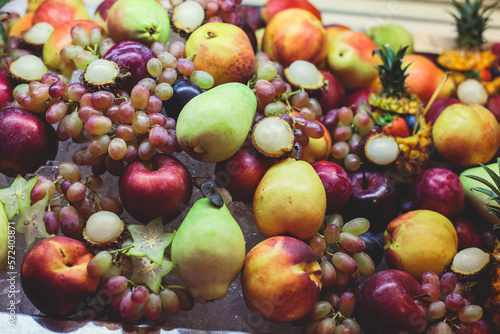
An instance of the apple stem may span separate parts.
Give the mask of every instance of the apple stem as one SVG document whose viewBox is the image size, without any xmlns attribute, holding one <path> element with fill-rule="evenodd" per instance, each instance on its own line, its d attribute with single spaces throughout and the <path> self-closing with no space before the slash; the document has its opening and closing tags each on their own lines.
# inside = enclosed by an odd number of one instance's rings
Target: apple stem
<svg viewBox="0 0 500 334">
<path fill-rule="evenodd" d="M 430 297 L 430 293 L 428 292 L 426 293 L 421 295 L 415 296 L 411 299 L 415 300 L 420 299 L 426 297 Z"/>
<path fill-rule="evenodd" d="M 187 59 L 193 61 L 197 54 L 198 53 L 194 53 L 190 55 Z"/>
</svg>

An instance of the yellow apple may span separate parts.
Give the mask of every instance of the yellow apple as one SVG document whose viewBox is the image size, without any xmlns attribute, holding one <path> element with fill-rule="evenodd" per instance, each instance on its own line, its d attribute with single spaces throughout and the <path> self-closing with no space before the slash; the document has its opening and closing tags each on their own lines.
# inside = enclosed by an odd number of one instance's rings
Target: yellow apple
<svg viewBox="0 0 500 334">
<path fill-rule="evenodd" d="M 185 45 L 185 54 L 186 58 L 193 57 L 193 61 L 196 70 L 202 70 L 211 74 L 214 78 L 214 84 L 217 85 L 230 82 L 236 82 L 245 83 L 253 76 L 255 67 L 255 56 L 249 39 L 244 31 L 240 28 L 234 25 L 226 23 L 211 23 L 206 23 L 195 30 L 189 37 Z"/>
<path fill-rule="evenodd" d="M 264 240 L 249 251 L 246 257 L 241 275 L 242 291 L 245 302 L 249 310 L 257 312 L 266 320 L 277 322 L 288 322 L 298 320 L 307 314 L 318 299 L 322 286 L 321 281 L 322 271 L 311 248 L 303 242 L 294 238 L 285 236 L 278 236 Z"/>
<path fill-rule="evenodd" d="M 487 109 L 479 105 L 470 105 L 454 104 L 447 107 L 438 117 L 432 128 L 433 141 L 438 152 L 442 156 L 449 162 L 455 166 L 464 168 L 476 166 L 480 163 L 488 163 L 496 154 L 500 146 L 500 127 L 494 115 Z"/>
<path fill-rule="evenodd" d="M 384 239 L 385 259 L 389 267 L 405 271 L 417 279 L 421 279 L 422 274 L 428 271 L 432 271 L 440 276 L 444 273 L 445 269 L 451 262 L 457 251 L 458 243 L 458 239 L 456 231 L 450 220 L 441 214 L 430 210 L 415 210 L 406 213 L 396 218 L 388 224 L 387 228 L 384 234 Z"/>
</svg>

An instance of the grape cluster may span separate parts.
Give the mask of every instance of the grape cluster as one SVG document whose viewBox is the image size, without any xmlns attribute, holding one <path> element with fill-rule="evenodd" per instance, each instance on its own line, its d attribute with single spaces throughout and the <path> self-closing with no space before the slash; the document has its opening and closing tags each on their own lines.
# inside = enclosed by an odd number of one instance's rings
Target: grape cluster
<svg viewBox="0 0 500 334">
<path fill-rule="evenodd" d="M 331 155 L 336 163 L 342 166 L 348 171 L 353 172 L 358 170 L 361 166 L 361 158 L 362 152 L 359 152 L 359 144 L 362 138 L 374 128 L 373 122 L 368 113 L 361 110 L 355 113 L 350 107 L 340 107 L 342 108 L 329 110 L 321 119 L 321 120 L 332 136 L 334 142 L 331 151 Z"/>
<path fill-rule="evenodd" d="M 433 272 L 427 272 L 422 275 L 422 283 L 417 293 L 419 297 L 419 301 L 427 310 L 428 318 L 432 321 L 426 333 L 440 334 L 449 333 L 460 328 L 464 324 L 468 325 L 480 320 L 483 315 L 483 310 L 481 306 L 472 304 L 464 294 L 465 290 L 464 285 L 458 282 L 455 274 L 451 272 L 447 272 L 440 278 Z"/>
<path fill-rule="evenodd" d="M 110 196 L 101 196 L 97 191 L 102 188 L 104 183 L 101 177 L 96 175 L 91 175 L 87 178 L 83 178 L 80 169 L 74 164 L 70 162 L 61 162 L 58 167 L 58 172 L 51 178 L 40 175 L 32 190 L 30 195 L 31 203 L 35 203 L 43 199 L 48 192 L 49 198 L 49 204 L 43 218 L 47 233 L 57 235 L 59 230 L 66 236 L 78 239 L 82 239 L 82 231 L 86 220 L 94 213 L 100 211 L 108 211 L 120 215 L 123 211 L 123 207 L 121 203 L 117 198 Z"/>
<path fill-rule="evenodd" d="M 238 15 L 236 10 L 238 5 L 242 4 L 242 0 L 196 0 L 204 5 L 206 18 L 207 22 L 223 22 L 232 24 L 237 25 L 240 23 L 240 19 Z M 183 1 L 184 0 L 171 0 L 171 4 L 174 6 Z"/>
<path fill-rule="evenodd" d="M 99 294 L 102 306 L 107 307 L 110 312 L 116 312 L 121 317 L 123 321 L 130 322 L 138 321 L 143 318 L 158 323 L 162 323 L 166 321 L 168 316 L 177 314 L 181 311 L 190 311 L 194 306 L 194 301 L 191 295 L 185 287 L 181 286 L 165 286 L 156 294 L 145 286 L 132 281 L 126 268 L 129 267 L 124 262 L 129 258 L 125 256 L 126 248 L 113 251 L 103 250 L 98 253 L 91 259 L 87 265 L 87 271 L 89 275 L 95 278 L 101 278 L 105 282 L 101 285 Z"/>
</svg>

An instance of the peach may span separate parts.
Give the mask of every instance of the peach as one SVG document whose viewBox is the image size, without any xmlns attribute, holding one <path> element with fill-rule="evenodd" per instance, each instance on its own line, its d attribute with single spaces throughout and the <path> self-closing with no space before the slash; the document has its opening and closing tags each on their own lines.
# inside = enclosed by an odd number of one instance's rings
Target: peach
<svg viewBox="0 0 500 334">
<path fill-rule="evenodd" d="M 438 66 L 425 56 L 416 54 L 405 55 L 403 59 L 403 66 L 410 64 L 407 71 L 408 75 L 406 82 L 409 87 L 409 91 L 418 95 L 424 102 L 428 102 L 439 85 L 446 73 L 438 67 Z M 449 97 L 453 95 L 456 89 L 455 85 L 452 79 L 448 78 L 445 83 L 441 88 L 437 97 L 443 98 L 444 97 Z"/>
<path fill-rule="evenodd" d="M 297 60 L 306 60 L 318 66 L 322 64 L 326 59 L 328 51 L 328 45 L 326 32 L 320 20 L 310 12 L 303 9 L 295 8 L 291 8 L 278 12 L 268 23 L 263 37 L 262 48 L 272 59 L 279 62 L 286 68 L 292 63 Z"/>
<path fill-rule="evenodd" d="M 286 9 L 293 8 L 298 8 L 306 10 L 310 12 L 315 16 L 321 21 L 321 12 L 312 4 L 307 0 L 268 0 L 261 8 L 261 13 L 262 19 L 267 23 L 278 13 Z"/>
<path fill-rule="evenodd" d="M 88 298 L 94 295 L 100 283 L 100 279 L 89 276 L 87 269 L 88 262 L 93 258 L 93 254 L 86 248 L 85 244 L 78 240 L 63 236 L 58 236 L 41 240 L 33 246 L 23 260 L 21 271 L 21 282 L 25 294 L 38 309 L 45 314 L 52 317 L 61 317 L 69 315 L 75 312 L 77 308 L 86 302 Z"/>
<path fill-rule="evenodd" d="M 303 242 L 294 238 L 285 236 L 278 236 L 264 240 L 251 249 L 246 256 L 241 276 L 242 291 L 245 302 L 249 310 L 257 312 L 266 320 L 277 322 L 288 322 L 298 320 L 307 314 L 313 305 L 318 300 L 321 289 L 321 268 L 311 248 Z"/>
<path fill-rule="evenodd" d="M 85 5 L 82 0 L 46 0 L 40 4 L 34 12 L 32 23 L 34 25 L 40 22 L 46 22 L 50 24 L 54 27 L 75 20 L 89 20 L 90 18 Z"/>
<path fill-rule="evenodd" d="M 432 129 L 433 142 L 438 152 L 442 156 L 449 162 L 455 166 L 464 168 L 475 166 L 480 163 L 487 163 L 494 157 L 500 147 L 500 127 L 494 115 L 487 109 L 479 105 L 470 105 L 454 104 L 445 108 L 438 117 Z"/>
<path fill-rule="evenodd" d="M 422 274 L 428 271 L 432 271 L 441 276 L 457 252 L 458 244 L 458 239 L 456 231 L 451 221 L 441 214 L 430 210 L 415 210 L 406 213 L 396 218 L 389 223 L 384 234 L 384 241 L 385 259 L 389 267 L 405 271 L 417 279 L 421 279 Z"/>
</svg>

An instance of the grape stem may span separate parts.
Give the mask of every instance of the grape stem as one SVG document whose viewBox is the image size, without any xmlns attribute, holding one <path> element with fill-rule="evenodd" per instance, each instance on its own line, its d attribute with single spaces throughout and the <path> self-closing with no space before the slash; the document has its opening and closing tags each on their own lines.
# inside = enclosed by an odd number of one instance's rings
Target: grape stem
<svg viewBox="0 0 500 334">
<path fill-rule="evenodd" d="M 179 289 L 183 290 L 188 291 L 188 288 L 186 286 L 178 285 L 167 285 L 165 286 L 161 286 L 162 290 L 167 288 L 170 289 Z"/>
<path fill-rule="evenodd" d="M 415 300 L 420 299 L 426 297 L 430 297 L 430 292 L 428 292 L 426 293 L 421 295 L 415 296 L 411 299 Z"/>
</svg>

